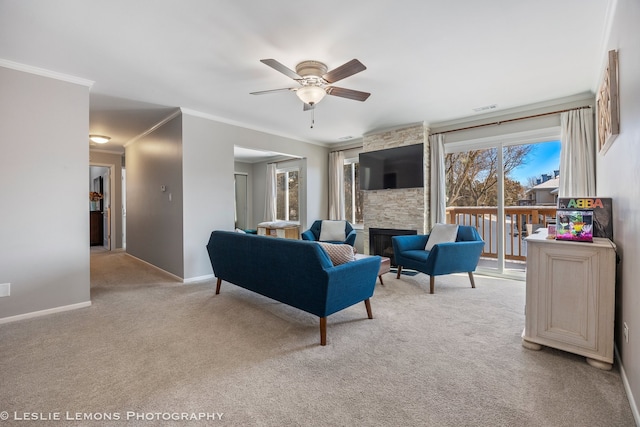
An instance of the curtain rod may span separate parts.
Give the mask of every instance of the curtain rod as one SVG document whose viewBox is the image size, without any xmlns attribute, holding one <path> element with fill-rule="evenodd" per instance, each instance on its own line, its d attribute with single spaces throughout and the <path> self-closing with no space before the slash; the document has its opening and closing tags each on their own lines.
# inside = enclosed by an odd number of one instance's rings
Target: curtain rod
<svg viewBox="0 0 640 427">
<path fill-rule="evenodd" d="M 551 112 L 543 113 L 522 117 L 515 118 L 489 123 L 476 125 L 444 131 L 435 133 L 434 135 L 461 131 L 483 127 L 489 126 L 500 125 L 504 123 L 512 122 L 522 120 L 536 118 L 546 116 L 559 114 L 565 112 L 584 109 L 588 108 L 592 108 L 592 105 L 579 107 L 561 110 Z"/>
</svg>

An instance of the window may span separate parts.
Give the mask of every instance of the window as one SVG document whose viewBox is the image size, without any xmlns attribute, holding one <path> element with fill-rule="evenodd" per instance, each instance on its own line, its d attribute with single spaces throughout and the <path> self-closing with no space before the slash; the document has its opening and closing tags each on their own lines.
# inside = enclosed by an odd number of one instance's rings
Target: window
<svg viewBox="0 0 640 427">
<path fill-rule="evenodd" d="M 293 168 L 278 169 L 276 173 L 277 190 L 276 203 L 276 210 L 277 220 L 292 221 L 300 221 L 299 208 L 299 182 L 300 172 L 298 167 L 291 167 Z"/>
<path fill-rule="evenodd" d="M 363 224 L 363 202 L 362 191 L 360 190 L 359 177 L 359 162 L 357 157 L 355 158 L 345 159 L 344 166 L 344 184 L 345 206 L 345 219 L 352 224 Z"/>
<path fill-rule="evenodd" d="M 452 222 L 476 226 L 486 244 L 479 270 L 489 271 L 521 277 L 525 267 L 526 249 L 524 238 L 536 226 L 544 226 L 551 215 L 555 215 L 555 196 L 559 182 L 560 142 L 555 139 L 551 129 L 537 141 L 532 138 L 518 140 L 517 134 L 510 140 L 485 140 L 480 144 L 464 144 L 445 146 L 447 152 L 445 161 L 447 209 L 448 222 Z M 540 189 L 540 194 L 530 194 Z"/>
</svg>

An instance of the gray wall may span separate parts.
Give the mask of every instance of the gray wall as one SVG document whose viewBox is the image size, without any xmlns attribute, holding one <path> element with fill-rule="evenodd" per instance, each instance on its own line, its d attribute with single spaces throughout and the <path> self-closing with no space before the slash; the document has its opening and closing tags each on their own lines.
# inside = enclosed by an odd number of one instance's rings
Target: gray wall
<svg viewBox="0 0 640 427">
<path fill-rule="evenodd" d="M 89 266 L 88 163 L 89 87 L 37 75 L 0 67 L 0 119 L 0 142 L 3 151 L 0 161 L 0 283 L 11 283 L 11 296 L 0 298 L 0 319 L 38 311 L 79 304 L 90 304 Z"/>
<path fill-rule="evenodd" d="M 126 147 L 127 171 L 126 189 L 127 197 L 127 252 L 132 255 L 179 277 L 184 277 L 183 250 L 183 233 L 182 122 L 179 115 Z M 161 186 L 165 186 L 166 191 L 161 191 Z"/>
<path fill-rule="evenodd" d="M 636 0 L 618 0 L 609 38 L 605 50 L 617 49 L 619 54 L 620 124 L 620 133 L 606 153 L 597 157 L 597 194 L 603 197 L 613 197 L 614 240 L 618 247 L 618 252 L 622 260 L 618 268 L 617 306 L 616 317 L 616 342 L 635 406 L 635 414 L 638 415 L 638 400 L 640 396 L 640 309 L 640 288 L 637 281 L 640 276 L 640 196 L 640 188 L 637 184 L 640 180 L 640 28 L 640 3 Z M 623 321 L 629 326 L 629 343 L 625 342 L 621 332 Z M 601 58 L 604 70 L 605 56 Z"/>
<path fill-rule="evenodd" d="M 218 122 L 195 114 L 183 113 L 126 147 L 127 169 L 127 249 L 128 253 L 190 282 L 210 277 L 213 272 L 205 248 L 211 231 L 217 229 L 234 230 L 234 145 L 269 151 L 286 152 L 296 156 L 309 158 L 301 160 L 306 166 L 305 188 L 311 196 L 307 201 L 305 224 L 312 218 L 324 218 L 327 214 L 327 148 Z M 258 179 L 261 171 L 253 165 L 251 169 L 253 177 L 251 181 L 254 222 L 256 206 L 264 206 L 265 181 Z M 166 192 L 160 192 L 160 185 L 166 185 Z"/>
</svg>

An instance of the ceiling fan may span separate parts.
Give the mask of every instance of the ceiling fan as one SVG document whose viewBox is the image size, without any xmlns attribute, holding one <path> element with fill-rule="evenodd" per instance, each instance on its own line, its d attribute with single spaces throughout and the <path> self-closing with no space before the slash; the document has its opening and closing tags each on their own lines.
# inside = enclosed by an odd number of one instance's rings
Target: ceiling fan
<svg viewBox="0 0 640 427">
<path fill-rule="evenodd" d="M 324 63 L 312 60 L 304 61 L 298 64 L 295 71 L 290 69 L 281 63 L 274 59 L 262 59 L 261 62 L 286 75 L 299 83 L 301 87 L 295 87 L 253 92 L 251 94 L 258 95 L 284 91 L 293 91 L 304 104 L 304 111 L 309 110 L 314 108 L 316 104 L 322 100 L 326 94 L 364 102 L 370 95 L 370 93 L 333 86 L 332 84 L 347 77 L 351 76 L 366 69 L 366 68 L 359 60 L 354 59 L 330 71 Z"/>
</svg>

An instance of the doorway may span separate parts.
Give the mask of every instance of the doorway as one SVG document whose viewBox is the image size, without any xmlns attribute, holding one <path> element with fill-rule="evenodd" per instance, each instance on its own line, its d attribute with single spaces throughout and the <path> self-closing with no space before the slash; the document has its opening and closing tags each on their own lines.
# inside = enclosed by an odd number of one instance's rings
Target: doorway
<svg viewBox="0 0 640 427">
<path fill-rule="evenodd" d="M 89 178 L 90 200 L 89 210 L 90 218 L 90 247 L 100 247 L 106 250 L 112 250 L 112 241 L 111 236 L 112 232 L 115 228 L 115 218 L 112 214 L 112 205 L 113 173 L 114 165 L 109 165 L 91 164 L 89 167 Z"/>
</svg>

